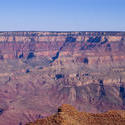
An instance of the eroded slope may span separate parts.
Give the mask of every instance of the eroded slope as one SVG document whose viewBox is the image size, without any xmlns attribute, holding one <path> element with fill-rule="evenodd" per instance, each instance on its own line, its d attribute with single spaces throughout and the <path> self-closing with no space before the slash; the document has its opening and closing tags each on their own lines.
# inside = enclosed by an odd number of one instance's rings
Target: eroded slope
<svg viewBox="0 0 125 125">
<path fill-rule="evenodd" d="M 125 42 L 125 32 L 1 32 L 0 35 L 0 100 L 0 125 L 22 125 L 28 122 L 41 118 L 48 116 L 56 112 L 59 106 L 63 104 L 71 104 L 76 107 L 80 111 L 92 112 L 94 113 L 99 112 L 103 112 L 107 111 L 111 109 L 125 109 Z"/>
</svg>

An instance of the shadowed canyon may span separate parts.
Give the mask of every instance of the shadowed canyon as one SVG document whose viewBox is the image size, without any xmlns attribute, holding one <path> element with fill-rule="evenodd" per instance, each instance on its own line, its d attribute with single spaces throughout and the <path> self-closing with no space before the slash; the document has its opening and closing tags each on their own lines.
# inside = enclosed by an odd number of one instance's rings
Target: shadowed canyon
<svg viewBox="0 0 125 125">
<path fill-rule="evenodd" d="M 57 112 L 59 106 L 63 104 L 69 104 L 75 107 L 79 111 L 89 112 L 94 113 L 100 113 L 105 112 L 111 110 L 125 110 L 125 32 L 0 32 L 0 125 L 24 125 L 27 123 L 32 122 L 38 119 L 44 118 L 53 114 Z"/>
</svg>

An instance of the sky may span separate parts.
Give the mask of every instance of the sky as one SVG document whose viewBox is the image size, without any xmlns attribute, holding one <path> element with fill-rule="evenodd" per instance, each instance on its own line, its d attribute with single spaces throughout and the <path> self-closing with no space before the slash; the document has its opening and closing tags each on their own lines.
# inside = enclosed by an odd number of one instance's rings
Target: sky
<svg viewBox="0 0 125 125">
<path fill-rule="evenodd" d="M 0 31 L 125 31 L 125 0 L 0 0 Z"/>
</svg>

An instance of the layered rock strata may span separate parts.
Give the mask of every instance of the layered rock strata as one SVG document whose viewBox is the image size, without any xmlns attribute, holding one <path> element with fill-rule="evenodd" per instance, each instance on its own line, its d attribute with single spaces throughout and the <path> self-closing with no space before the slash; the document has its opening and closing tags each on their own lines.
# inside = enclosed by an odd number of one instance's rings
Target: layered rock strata
<svg viewBox="0 0 125 125">
<path fill-rule="evenodd" d="M 114 109 L 118 109 L 125 110 L 125 42 L 125 32 L 0 32 L 0 125 L 23 125 L 28 122 L 41 118 L 48 116 L 56 112 L 59 106 L 63 104 L 70 104 L 76 107 L 80 111 L 92 112 L 94 113 L 103 112 Z"/>
</svg>

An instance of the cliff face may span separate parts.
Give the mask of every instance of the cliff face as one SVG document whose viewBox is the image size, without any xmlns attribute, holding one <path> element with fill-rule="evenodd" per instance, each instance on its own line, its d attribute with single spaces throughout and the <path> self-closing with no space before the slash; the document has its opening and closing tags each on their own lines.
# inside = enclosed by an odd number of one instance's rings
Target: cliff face
<svg viewBox="0 0 125 125">
<path fill-rule="evenodd" d="M 76 107 L 79 111 L 94 112 L 103 112 L 112 109 L 125 109 L 125 41 L 125 32 L 0 32 L 0 100 L 0 125 L 21 125 L 26 123 L 37 119 L 42 118 L 56 112 L 58 107 L 62 104 L 71 104 Z"/>
<path fill-rule="evenodd" d="M 70 55 L 75 56 L 75 58 L 82 61 L 85 57 L 88 58 L 90 64 L 93 63 L 104 63 L 102 62 L 107 61 L 109 62 L 123 60 L 124 58 L 124 54 L 125 50 L 124 49 L 125 44 L 124 46 L 125 33 L 123 32 L 1 32 L 0 35 L 0 41 L 1 59 L 7 59 L 22 58 L 27 58 L 28 56 L 31 52 L 36 56 L 47 56 L 51 58 L 61 51 L 61 54 L 66 55 Z M 120 54 L 118 57 L 118 52 L 120 52 Z"/>
<path fill-rule="evenodd" d="M 103 125 L 101 124 L 106 125 L 124 125 L 125 123 L 125 112 L 123 111 L 110 111 L 105 113 L 97 114 L 78 112 L 76 109 L 69 105 L 65 105 L 61 106 L 58 110 L 59 110 L 59 112 L 52 116 L 48 117 L 44 119 L 38 120 L 36 122 L 27 124 L 28 125 Z"/>
</svg>

